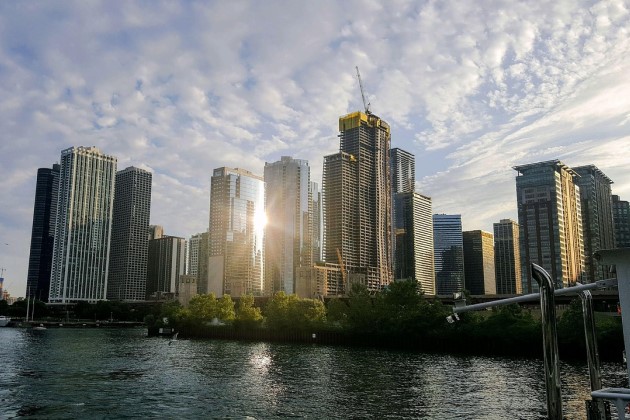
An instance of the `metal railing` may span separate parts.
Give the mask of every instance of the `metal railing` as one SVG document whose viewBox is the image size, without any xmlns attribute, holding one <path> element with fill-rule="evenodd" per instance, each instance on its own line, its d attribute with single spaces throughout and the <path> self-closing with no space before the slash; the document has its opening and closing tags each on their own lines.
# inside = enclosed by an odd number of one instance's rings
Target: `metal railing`
<svg viewBox="0 0 630 420">
<path fill-rule="evenodd" d="M 591 290 L 617 286 L 622 317 L 625 350 L 630 349 L 630 249 L 600 250 L 595 256 L 603 264 L 616 266 L 617 279 L 608 279 L 586 284 L 555 290 L 552 279 L 542 267 L 532 263 L 532 276 L 539 286 L 541 292 L 472 305 L 466 305 L 465 300 L 456 300 L 453 309 L 453 315 L 446 318 L 450 323 L 459 319 L 458 313 L 478 310 L 520 302 L 540 300 L 544 358 L 548 418 L 555 420 L 562 420 L 562 407 L 555 309 L 555 296 L 564 295 L 577 295 L 581 299 L 591 392 L 595 409 L 595 419 L 605 419 L 607 411 L 604 400 L 615 403 L 620 419 L 625 418 L 625 409 L 630 401 L 630 389 L 622 388 L 601 388 L 601 373 L 597 346 Z M 628 380 L 630 383 L 630 369 L 628 369 Z"/>
</svg>

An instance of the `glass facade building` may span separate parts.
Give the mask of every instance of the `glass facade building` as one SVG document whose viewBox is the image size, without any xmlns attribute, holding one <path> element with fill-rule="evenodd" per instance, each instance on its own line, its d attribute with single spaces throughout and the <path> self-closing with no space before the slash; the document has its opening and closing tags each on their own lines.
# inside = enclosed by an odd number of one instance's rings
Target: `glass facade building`
<svg viewBox="0 0 630 420">
<path fill-rule="evenodd" d="M 538 290 L 536 283 L 531 276 L 531 263 L 535 263 L 545 269 L 555 281 L 556 288 L 568 287 L 583 279 L 584 271 L 584 254 L 580 192 L 574 178 L 578 176 L 576 172 L 558 160 L 528 164 L 514 167 L 518 174 L 516 178 L 517 206 L 520 231 L 520 250 L 522 269 L 523 289 L 524 293 L 531 293 Z"/>
<path fill-rule="evenodd" d="M 264 231 L 266 220 L 264 209 L 265 197 L 265 184 L 263 178 L 243 169 L 222 167 L 214 170 L 211 179 L 209 238 L 208 291 L 218 295 L 229 294 L 234 298 L 248 293 L 258 296 L 263 295 L 264 265 Z"/>
<path fill-rule="evenodd" d="M 34 297 L 42 301 L 48 301 L 54 241 L 54 233 L 57 207 L 60 164 L 54 164 L 52 168 L 38 168 L 37 176 L 34 207 L 27 282 L 26 298 Z"/>
<path fill-rule="evenodd" d="M 580 190 L 582 222 L 583 229 L 585 274 L 584 282 L 593 282 L 609 278 L 609 266 L 600 264 L 593 254 L 601 249 L 614 249 L 614 230 L 612 208 L 611 180 L 593 164 L 571 168 L 579 175 L 576 180 Z"/>
<path fill-rule="evenodd" d="M 59 195 L 55 228 L 55 235 L 49 298 L 50 303 L 64 303 L 82 301 L 94 302 L 106 299 L 109 263 L 110 241 L 117 159 L 114 157 L 103 154 L 95 147 L 72 147 L 61 152 L 59 183 Z"/>
<path fill-rule="evenodd" d="M 151 200 L 152 176 L 151 172 L 135 167 L 129 167 L 116 173 L 112 227 L 110 261 L 107 294 L 109 300 L 141 301 L 145 299 L 146 291 L 148 244 L 147 231 L 149 227 Z"/>
<path fill-rule="evenodd" d="M 521 265 L 519 243 L 519 226 L 515 221 L 508 219 L 503 219 L 498 223 L 493 223 L 494 237 L 495 269 L 496 285 L 496 294 L 522 294 Z"/>
<path fill-rule="evenodd" d="M 622 248 L 630 248 L 630 202 L 623 200 L 622 201 L 618 195 L 612 195 L 612 205 L 614 222 L 615 240 L 615 247 Z"/>
<path fill-rule="evenodd" d="M 465 272 L 465 288 L 473 295 L 496 294 L 496 283 L 494 259 L 494 239 L 492 233 L 479 230 L 463 232 L 464 274 Z"/>
<path fill-rule="evenodd" d="M 270 296 L 279 291 L 283 291 L 288 294 L 294 294 L 296 289 L 296 275 L 298 267 L 309 267 L 313 265 L 313 203 L 310 186 L 310 168 L 307 161 L 284 156 L 279 161 L 265 164 L 264 171 L 264 179 L 266 186 L 266 196 L 265 209 L 267 221 L 265 235 L 265 295 Z"/>
<path fill-rule="evenodd" d="M 183 238 L 165 235 L 158 239 L 153 239 L 149 241 L 148 250 L 148 257 L 146 275 L 146 295 L 147 299 L 172 299 L 178 295 L 180 283 L 180 276 L 185 275 L 185 262 L 186 240 Z"/>
<path fill-rule="evenodd" d="M 433 226 L 434 248 L 435 271 L 437 295 L 446 295 L 463 291 L 464 287 L 464 268 L 463 239 L 461 215 L 434 214 L 433 217 Z"/>
</svg>

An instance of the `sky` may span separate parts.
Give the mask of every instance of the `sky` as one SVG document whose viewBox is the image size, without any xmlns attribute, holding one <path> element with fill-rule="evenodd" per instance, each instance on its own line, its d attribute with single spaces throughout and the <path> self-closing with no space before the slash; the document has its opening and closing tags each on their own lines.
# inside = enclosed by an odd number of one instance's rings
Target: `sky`
<svg viewBox="0 0 630 420">
<path fill-rule="evenodd" d="M 464 230 L 492 230 L 492 223 L 508 217 L 517 220 L 514 165 L 557 159 L 569 166 L 594 164 L 614 181 L 613 193 L 630 200 L 630 3 L 621 0 L 481 1 L 204 1 L 0 1 L 0 269 L 4 269 L 5 287 L 14 297 L 25 295 L 37 169 L 59 162 L 61 150 L 74 146 L 96 146 L 104 153 L 118 157 L 118 169 L 134 166 L 153 171 L 151 223 L 162 225 L 167 234 L 185 237 L 208 229 L 210 181 L 212 169 L 224 166 L 244 168 L 262 176 L 264 164 L 288 156 L 309 161 L 312 180 L 321 183 L 323 156 L 339 151 L 338 116 L 364 109 L 354 66 L 358 66 L 371 111 L 391 124 L 392 144 L 416 155 L 416 191 L 432 197 L 434 213 L 461 214 Z"/>
</svg>

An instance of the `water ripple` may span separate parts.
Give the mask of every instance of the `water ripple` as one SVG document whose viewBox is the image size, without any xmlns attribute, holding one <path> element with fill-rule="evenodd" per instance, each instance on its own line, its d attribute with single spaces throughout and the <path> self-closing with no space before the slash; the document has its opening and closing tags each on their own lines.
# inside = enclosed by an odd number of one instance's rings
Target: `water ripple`
<svg viewBox="0 0 630 420">
<path fill-rule="evenodd" d="M 168 340 L 146 337 L 143 330 L 85 329 L 50 329 L 37 336 L 24 329 L 0 329 L 0 341 L 4 346 L 0 356 L 0 364 L 4 370 L 0 378 L 0 418 L 32 417 L 37 418 L 208 418 L 241 419 L 306 418 L 441 419 L 544 419 L 546 406 L 542 361 L 483 357 L 462 357 L 369 349 L 274 343 L 252 343 L 223 341 L 179 340 L 171 346 Z M 577 419 L 584 418 L 584 399 L 588 398 L 588 372 L 584 364 L 561 362 L 563 402 L 568 418 Z M 603 364 L 603 386 L 626 386 L 625 368 L 620 364 Z"/>
</svg>

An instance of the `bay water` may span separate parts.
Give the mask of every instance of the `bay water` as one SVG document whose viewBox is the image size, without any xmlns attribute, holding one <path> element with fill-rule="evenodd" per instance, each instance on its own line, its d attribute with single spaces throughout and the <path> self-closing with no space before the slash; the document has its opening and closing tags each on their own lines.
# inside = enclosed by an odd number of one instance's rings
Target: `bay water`
<svg viewBox="0 0 630 420">
<path fill-rule="evenodd" d="M 330 419 L 336 418 L 413 419 L 545 419 L 546 401 L 542 360 L 426 354 L 403 351 L 300 344 L 202 340 L 176 340 L 148 337 L 145 329 L 76 329 L 64 328 L 39 330 L 0 327 L 0 418 L 116 419 L 121 418 L 182 418 L 255 419 L 294 418 Z M 585 419 L 584 401 L 590 395 L 586 363 L 561 361 L 561 371 L 564 413 L 567 419 Z M 603 386 L 608 387 L 627 387 L 625 366 L 620 362 L 602 364 Z"/>
</svg>

